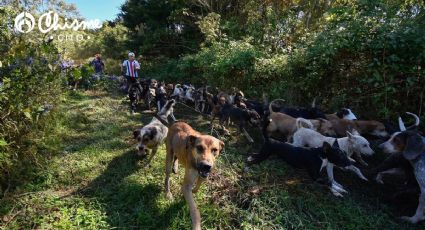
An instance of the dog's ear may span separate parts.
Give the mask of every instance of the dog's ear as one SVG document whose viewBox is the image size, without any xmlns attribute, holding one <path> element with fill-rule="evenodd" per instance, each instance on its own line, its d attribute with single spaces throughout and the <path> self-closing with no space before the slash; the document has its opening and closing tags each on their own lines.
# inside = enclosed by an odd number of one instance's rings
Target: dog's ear
<svg viewBox="0 0 425 230">
<path fill-rule="evenodd" d="M 193 147 L 195 145 L 197 138 L 197 136 L 191 135 L 187 138 L 186 147 L 186 148 Z"/>
<path fill-rule="evenodd" d="M 355 136 L 349 131 L 346 131 L 347 136 L 350 140 L 351 139 Z"/>
<path fill-rule="evenodd" d="M 323 148 L 323 152 L 324 152 L 326 156 L 330 153 L 332 147 L 331 146 L 328 142 L 324 142 L 322 148 Z"/>
<path fill-rule="evenodd" d="M 225 145 L 226 144 L 222 141 L 219 142 L 220 147 L 219 152 L 221 153 L 224 149 Z"/>
<path fill-rule="evenodd" d="M 134 139 L 138 139 L 137 138 L 140 134 L 140 130 L 135 130 L 134 129 L 133 134 Z"/>
<path fill-rule="evenodd" d="M 414 134 L 407 138 L 406 148 L 404 149 L 403 156 L 408 160 L 412 160 L 416 159 L 419 155 L 423 154 L 425 150 L 425 138 L 424 138 L 418 134 Z"/>
<path fill-rule="evenodd" d="M 154 139 L 158 132 L 156 128 L 155 129 L 154 127 L 150 129 L 149 137 L 151 140 Z"/>
</svg>

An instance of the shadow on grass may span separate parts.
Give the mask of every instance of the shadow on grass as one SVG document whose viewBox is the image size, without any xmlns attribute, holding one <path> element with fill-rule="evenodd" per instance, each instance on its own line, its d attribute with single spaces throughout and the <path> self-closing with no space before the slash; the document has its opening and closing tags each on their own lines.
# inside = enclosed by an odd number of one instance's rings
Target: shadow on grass
<svg viewBox="0 0 425 230">
<path fill-rule="evenodd" d="M 84 188 L 76 193 L 88 197 L 95 198 L 100 202 L 106 211 L 107 221 L 111 227 L 115 227 L 127 229 L 168 229 L 176 216 L 184 207 L 184 201 L 174 202 L 169 206 L 164 205 L 160 205 L 159 197 L 163 188 L 154 183 L 139 183 L 126 178 L 142 168 L 138 165 L 138 159 L 133 151 L 128 151 L 123 154 L 116 157 L 110 162 L 105 171 Z"/>
</svg>

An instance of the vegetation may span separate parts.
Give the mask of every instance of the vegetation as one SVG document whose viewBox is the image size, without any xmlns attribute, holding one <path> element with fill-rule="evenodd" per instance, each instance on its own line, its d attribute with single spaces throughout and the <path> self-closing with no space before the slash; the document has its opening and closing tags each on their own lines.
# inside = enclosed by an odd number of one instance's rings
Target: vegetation
<svg viewBox="0 0 425 230">
<path fill-rule="evenodd" d="M 183 199 L 165 200 L 162 192 L 164 153 L 163 147 L 149 168 L 142 168 L 143 159 L 135 157 L 131 130 L 150 121 L 150 117 L 142 113 L 142 121 L 127 114 L 128 103 L 118 91 L 115 83 L 106 78 L 95 83 L 92 78 L 93 71 L 88 64 L 96 53 L 102 54 L 108 75 L 120 75 L 120 64 L 129 51 L 135 51 L 141 61 L 143 76 L 173 83 L 189 82 L 198 86 L 211 85 L 225 90 L 236 86 L 247 94 L 247 98 L 260 98 L 265 91 L 269 98 L 285 98 L 288 104 L 307 105 L 315 98 L 319 98 L 324 109 L 332 112 L 341 107 L 350 107 L 362 118 L 394 121 L 398 114 L 407 111 L 418 113 L 424 122 L 425 56 L 425 5 L 423 1 L 411 0 L 370 1 L 358 0 L 290 0 L 286 1 L 228 0 L 126 0 L 118 18 L 103 25 L 99 30 L 66 32 L 92 38 L 81 42 L 61 42 L 56 39 L 61 32 L 20 34 L 12 29 L 14 17 L 25 8 L 36 16 L 50 8 L 69 18 L 81 18 L 75 7 L 61 0 L 45 1 L 4 0 L 0 8 L 0 229 L 106 229 L 110 228 L 173 229 L 187 229 L 190 225 L 189 211 Z M 220 157 L 217 170 L 196 198 L 200 208 L 204 227 L 212 229 L 423 229 L 424 223 L 413 226 L 397 220 L 398 215 L 412 215 L 417 201 L 416 197 L 403 197 L 402 206 L 390 202 L 389 194 L 395 191 L 396 183 L 383 187 L 372 183 L 364 183 L 351 176 L 336 175 L 351 193 L 342 199 L 334 199 L 322 185 L 312 183 L 304 175 L 277 161 L 267 161 L 260 165 L 245 170 L 246 154 L 259 148 L 237 138 L 226 140 L 226 152 Z M 176 115 L 179 119 L 188 121 L 200 131 L 208 132 L 206 119 L 178 106 Z M 64 71 L 59 70 L 62 59 L 72 59 L 80 66 Z M 180 174 L 172 176 L 173 193 L 179 194 Z M 372 165 L 383 157 L 379 155 L 370 159 Z"/>
<path fill-rule="evenodd" d="M 58 144 L 62 152 L 52 157 L 44 169 L 39 172 L 36 180 L 19 187 L 16 195 L 8 196 L 0 202 L 1 226 L 7 229 L 27 229 L 31 228 L 50 229 L 188 229 L 191 223 L 188 208 L 180 192 L 180 183 L 183 178 L 184 170 L 177 175 L 172 175 L 171 188 L 176 197 L 174 201 L 166 200 L 163 191 L 165 152 L 165 146 L 161 147 L 149 168 L 143 168 L 146 159 L 139 159 L 135 153 L 135 143 L 132 139 L 132 130 L 150 121 L 151 116 L 142 113 L 142 124 L 139 116 L 130 116 L 128 112 L 128 103 L 123 96 L 115 91 L 79 91 L 66 94 L 68 99 L 59 109 L 64 112 L 56 130 L 59 139 Z M 204 229 L 211 229 L 422 229 L 424 224 L 413 226 L 398 220 L 397 216 L 409 214 L 415 209 L 417 199 L 413 197 L 406 198 L 402 201 L 409 204 L 407 209 L 398 210 L 395 204 L 387 202 L 382 191 L 391 191 L 392 185 L 382 187 L 372 182 L 368 183 L 361 182 L 354 176 L 348 176 L 336 171 L 338 181 L 348 187 L 350 193 L 342 199 L 336 199 L 325 186 L 311 182 L 307 174 L 292 168 L 278 160 L 266 161 L 262 164 L 244 171 L 244 160 L 251 147 L 247 144 L 245 138 L 227 139 L 225 152 L 219 157 L 217 168 L 195 197 L 200 208 Z M 209 132 L 208 120 L 184 107 L 177 107 L 176 115 L 178 119 L 189 121 L 198 131 Z"/>
</svg>

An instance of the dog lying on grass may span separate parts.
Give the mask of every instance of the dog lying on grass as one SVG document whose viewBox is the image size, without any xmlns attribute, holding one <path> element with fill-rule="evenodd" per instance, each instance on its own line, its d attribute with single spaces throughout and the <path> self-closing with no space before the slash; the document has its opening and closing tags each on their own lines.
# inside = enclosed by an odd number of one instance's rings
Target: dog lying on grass
<svg viewBox="0 0 425 230">
<path fill-rule="evenodd" d="M 172 199 L 172 195 L 170 191 L 170 177 L 171 171 L 177 174 L 178 167 L 178 163 L 182 164 L 185 170 L 184 180 L 181 189 L 186 201 L 188 204 L 192 222 L 192 229 L 197 230 L 201 230 L 201 221 L 200 214 L 193 197 L 192 193 L 196 193 L 200 187 L 201 183 L 206 180 L 214 165 L 216 159 L 224 148 L 224 143 L 216 138 L 208 135 L 204 135 L 194 130 L 192 127 L 185 123 L 181 122 L 177 122 L 170 127 L 167 137 L 166 146 L 166 166 L 165 189 L 166 199 Z"/>
<path fill-rule="evenodd" d="M 147 167 L 157 152 L 159 147 L 164 141 L 166 137 L 168 132 L 168 128 L 163 123 L 168 121 L 168 117 L 170 116 L 174 122 L 176 120 L 173 114 L 173 108 L 176 103 L 174 99 L 165 102 L 167 103 L 162 107 L 161 111 L 157 114 L 158 118 L 154 117 L 149 124 L 140 129 L 133 132 L 134 138 L 138 141 L 137 150 L 137 156 L 146 156 L 149 152 L 148 148 L 152 150 L 149 158 L 146 163 Z"/>
</svg>

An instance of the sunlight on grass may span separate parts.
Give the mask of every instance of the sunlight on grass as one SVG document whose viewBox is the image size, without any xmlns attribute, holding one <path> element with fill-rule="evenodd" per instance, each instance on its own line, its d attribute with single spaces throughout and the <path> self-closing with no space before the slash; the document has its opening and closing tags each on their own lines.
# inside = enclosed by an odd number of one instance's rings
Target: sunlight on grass
<svg viewBox="0 0 425 230">
<path fill-rule="evenodd" d="M 144 167 L 144 160 L 135 156 L 135 142 L 132 138 L 132 130 L 150 121 L 151 116 L 146 114 L 129 117 L 126 102 L 120 94 L 92 91 L 71 93 L 63 107 L 64 113 L 62 123 L 57 130 L 62 152 L 51 159 L 46 171 L 40 173 L 40 179 L 22 188 L 22 195 L 12 197 L 0 209 L 8 214 L 3 217 L 2 225 L 11 229 L 26 229 L 30 228 L 51 229 L 105 229 L 112 228 L 135 229 L 189 229 L 191 225 L 189 211 L 180 191 L 184 170 L 180 170 L 178 175 L 172 175 L 171 186 L 175 201 L 165 200 L 163 190 L 165 151 L 163 145 L 149 167 Z M 195 195 L 205 229 L 369 229 L 374 228 L 387 229 L 414 228 L 404 223 L 399 222 L 390 214 L 392 209 L 376 199 L 376 193 L 370 190 L 361 191 L 366 185 L 355 186 L 345 198 L 339 199 L 332 196 L 324 186 L 311 182 L 305 172 L 301 172 L 288 167 L 279 160 L 269 160 L 245 170 L 245 158 L 252 150 L 243 137 L 227 137 L 226 151 L 218 158 L 217 167 L 206 184 L 202 186 L 199 193 Z M 176 107 L 176 118 L 187 121 L 199 131 L 209 132 L 209 124 L 202 116 L 194 114 L 185 108 Z M 257 136 L 256 130 L 251 130 Z"/>
</svg>

